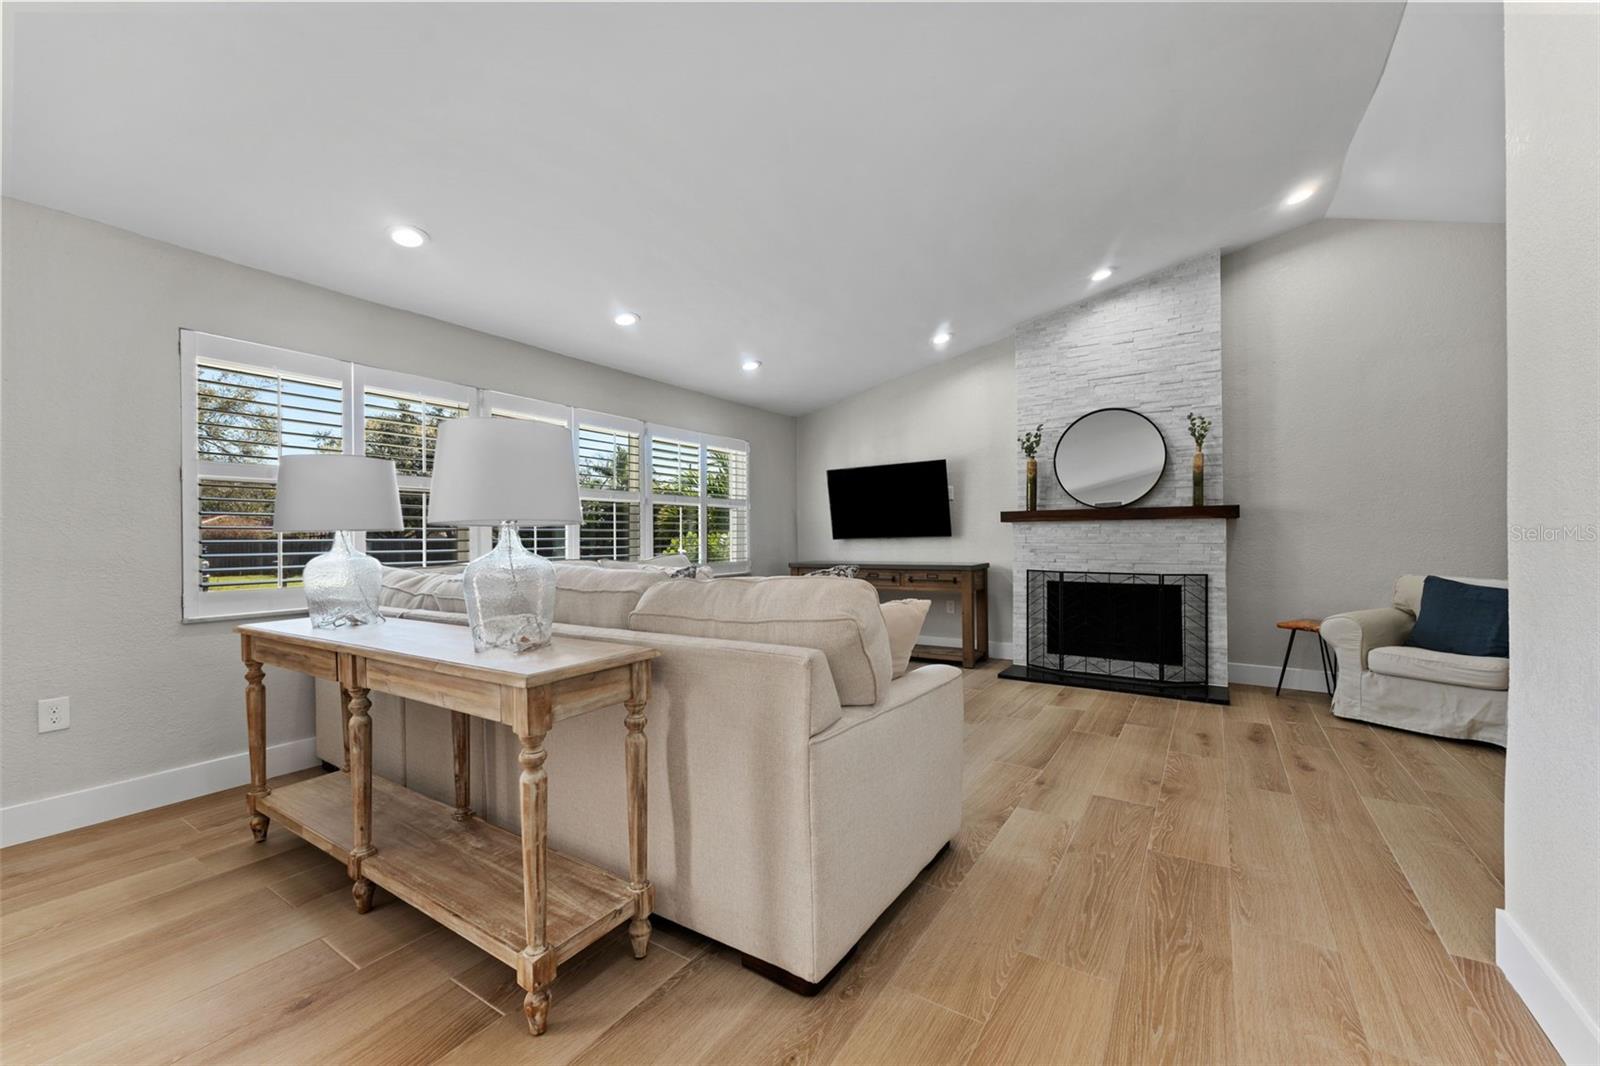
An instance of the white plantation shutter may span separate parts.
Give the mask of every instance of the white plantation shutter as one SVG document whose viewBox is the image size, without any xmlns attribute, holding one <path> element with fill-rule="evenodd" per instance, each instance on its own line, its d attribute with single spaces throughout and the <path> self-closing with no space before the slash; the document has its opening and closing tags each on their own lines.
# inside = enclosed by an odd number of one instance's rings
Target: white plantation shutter
<svg viewBox="0 0 1600 1066">
<path fill-rule="evenodd" d="M 576 535 L 579 558 L 634 560 L 641 558 L 644 536 L 644 491 L 640 480 L 643 467 L 643 423 L 587 411 L 574 412 L 576 458 L 582 519 Z"/>
<path fill-rule="evenodd" d="M 650 434 L 651 488 L 653 495 L 695 498 L 700 495 L 701 477 L 701 450 L 699 444 Z"/>
</svg>

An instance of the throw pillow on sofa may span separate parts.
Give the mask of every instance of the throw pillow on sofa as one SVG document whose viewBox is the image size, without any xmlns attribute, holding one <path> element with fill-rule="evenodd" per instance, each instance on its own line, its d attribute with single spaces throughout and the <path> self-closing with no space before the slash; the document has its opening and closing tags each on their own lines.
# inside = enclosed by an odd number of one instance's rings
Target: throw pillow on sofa
<svg viewBox="0 0 1600 1066">
<path fill-rule="evenodd" d="M 896 599 L 883 602 L 881 608 L 888 634 L 893 665 L 892 676 L 898 678 L 904 675 L 909 669 L 910 658 L 923 626 L 932 601 L 927 599 Z"/>
<path fill-rule="evenodd" d="M 826 656 L 841 706 L 871 706 L 885 696 L 893 673 L 888 636 L 876 590 L 868 582 L 835 578 L 813 580 L 801 577 L 732 577 L 707 582 L 665 580 L 645 592 L 629 619 L 632 630 L 810 648 L 821 651 Z"/>
<path fill-rule="evenodd" d="M 1464 583 L 1436 576 L 1427 576 L 1424 580 L 1419 611 L 1407 645 L 1439 652 L 1471 656 L 1505 658 L 1509 656 L 1508 589 Z"/>
</svg>

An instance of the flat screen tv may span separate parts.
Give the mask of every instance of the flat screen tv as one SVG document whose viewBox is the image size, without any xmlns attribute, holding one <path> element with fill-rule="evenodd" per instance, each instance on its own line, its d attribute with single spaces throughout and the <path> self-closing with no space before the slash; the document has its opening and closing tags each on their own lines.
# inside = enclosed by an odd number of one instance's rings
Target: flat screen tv
<svg viewBox="0 0 1600 1066">
<path fill-rule="evenodd" d="M 937 460 L 835 469 L 827 472 L 833 539 L 924 537 L 949 537 L 951 533 L 946 460 Z"/>
</svg>

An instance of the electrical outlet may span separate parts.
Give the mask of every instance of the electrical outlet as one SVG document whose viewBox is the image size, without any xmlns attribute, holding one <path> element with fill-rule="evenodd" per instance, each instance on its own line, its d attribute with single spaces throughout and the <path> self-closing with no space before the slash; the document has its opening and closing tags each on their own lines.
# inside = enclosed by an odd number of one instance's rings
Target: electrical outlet
<svg viewBox="0 0 1600 1066">
<path fill-rule="evenodd" d="M 951 614 L 955 613 L 955 601 L 952 599 L 946 599 L 946 613 Z"/>
<path fill-rule="evenodd" d="M 42 733 L 67 729 L 70 724 L 70 698 L 63 696 L 38 701 L 38 732 Z"/>
</svg>

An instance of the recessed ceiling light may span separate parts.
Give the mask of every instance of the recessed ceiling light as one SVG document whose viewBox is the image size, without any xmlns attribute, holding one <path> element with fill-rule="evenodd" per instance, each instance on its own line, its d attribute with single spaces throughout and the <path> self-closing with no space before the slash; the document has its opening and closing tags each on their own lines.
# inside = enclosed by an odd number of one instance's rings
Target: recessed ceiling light
<svg viewBox="0 0 1600 1066">
<path fill-rule="evenodd" d="M 746 357 L 741 361 L 741 369 L 747 372 L 752 372 L 757 370 L 762 366 L 762 362 L 757 359 Z"/>
<path fill-rule="evenodd" d="M 1284 199 L 1283 203 L 1286 207 L 1298 205 L 1307 201 L 1318 191 L 1318 185 L 1314 183 L 1309 183 L 1298 188 L 1292 192 Z"/>
<path fill-rule="evenodd" d="M 615 314 L 613 318 L 614 323 L 621 327 L 629 327 L 638 324 L 640 317 L 637 313 L 630 311 L 622 311 Z"/>
<path fill-rule="evenodd" d="M 1113 268 L 1109 267 L 1102 267 L 1091 274 L 1090 279 L 1093 282 L 1099 282 L 1105 280 L 1111 276 L 1113 272 Z"/>
<path fill-rule="evenodd" d="M 942 348 L 948 345 L 953 338 L 952 332 L 946 327 L 940 327 L 931 338 L 931 343 L 938 348 Z"/>
<path fill-rule="evenodd" d="M 390 228 L 389 237 L 396 244 L 405 248 L 416 248 L 421 246 L 429 240 L 428 234 L 419 228 L 407 225 L 398 225 Z"/>
</svg>

